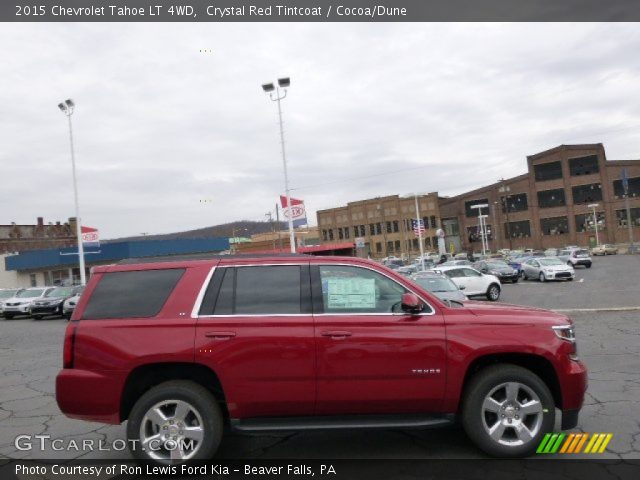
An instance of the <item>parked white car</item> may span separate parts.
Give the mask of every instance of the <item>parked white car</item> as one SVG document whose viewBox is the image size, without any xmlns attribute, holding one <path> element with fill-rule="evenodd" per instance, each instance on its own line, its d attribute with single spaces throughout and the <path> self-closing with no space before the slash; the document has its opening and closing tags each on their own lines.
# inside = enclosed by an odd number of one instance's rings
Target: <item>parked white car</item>
<svg viewBox="0 0 640 480">
<path fill-rule="evenodd" d="M 44 298 L 46 294 L 53 290 L 55 287 L 32 287 L 20 291 L 15 296 L 4 301 L 3 310 L 3 316 L 7 319 L 11 319 L 16 316 L 23 315 L 31 315 L 31 306 L 33 301 Z"/>
<path fill-rule="evenodd" d="M 542 257 L 538 258 L 534 257 L 523 262 L 521 266 L 523 279 L 537 279 L 543 282 L 550 280 L 567 280 L 572 281 L 575 277 L 575 271 L 572 265 L 566 263 L 556 257 Z"/>
<path fill-rule="evenodd" d="M 484 274 L 473 268 L 468 266 L 436 266 L 433 271 L 445 273 L 457 286 L 461 288 L 467 297 L 484 296 L 491 301 L 496 301 L 500 298 L 501 286 L 499 279 L 495 276 L 490 274 Z"/>
<path fill-rule="evenodd" d="M 586 267 L 586 268 L 590 268 L 592 264 L 592 260 L 589 251 L 585 249 L 581 248 L 569 249 L 564 249 L 558 253 L 558 258 L 564 262 L 571 265 L 575 268 L 576 265 L 582 265 Z"/>
</svg>

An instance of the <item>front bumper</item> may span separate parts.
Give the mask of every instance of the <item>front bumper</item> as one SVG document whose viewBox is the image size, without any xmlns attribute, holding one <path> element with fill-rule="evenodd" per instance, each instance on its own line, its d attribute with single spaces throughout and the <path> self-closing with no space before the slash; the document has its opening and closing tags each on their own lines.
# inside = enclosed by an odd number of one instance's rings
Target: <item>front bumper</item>
<svg viewBox="0 0 640 480">
<path fill-rule="evenodd" d="M 3 307 L 2 312 L 5 313 L 9 313 L 17 315 L 25 315 L 30 313 L 30 305 L 11 306 L 7 306 L 6 303 Z"/>
<path fill-rule="evenodd" d="M 555 279 L 558 280 L 564 279 L 565 280 L 570 278 L 573 279 L 575 278 L 575 273 L 569 272 L 555 272 L 547 273 L 545 272 L 546 279 L 553 280 Z"/>
<path fill-rule="evenodd" d="M 496 275 L 499 279 L 501 282 L 506 281 L 510 282 L 517 281 L 519 277 L 519 273 L 514 273 L 508 274 L 504 273 L 506 274 L 500 274 Z"/>
<path fill-rule="evenodd" d="M 45 306 L 32 306 L 31 309 L 31 314 L 44 315 L 51 315 L 56 314 L 60 312 L 60 305 L 58 304 L 59 305 Z"/>
</svg>

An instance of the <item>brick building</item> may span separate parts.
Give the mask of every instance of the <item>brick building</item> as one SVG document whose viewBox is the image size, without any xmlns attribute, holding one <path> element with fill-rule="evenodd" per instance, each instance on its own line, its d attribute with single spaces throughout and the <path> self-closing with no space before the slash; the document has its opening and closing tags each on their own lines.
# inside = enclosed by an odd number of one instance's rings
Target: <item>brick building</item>
<svg viewBox="0 0 640 480">
<path fill-rule="evenodd" d="M 364 238 L 364 247 L 359 253 L 364 256 L 370 255 L 377 258 L 393 255 L 414 255 L 419 252 L 419 245 L 411 226 L 411 219 L 415 217 L 415 197 L 401 197 L 397 195 L 393 195 L 348 203 L 346 206 L 317 211 L 317 219 L 321 244 L 345 241 L 353 241 L 357 238 Z M 436 233 L 439 224 L 438 197 L 436 192 L 418 196 L 420 216 L 424 222 L 426 230 L 423 240 L 428 251 L 437 246 Z"/>
<path fill-rule="evenodd" d="M 503 248 L 534 248 L 541 249 L 571 245 L 590 246 L 596 243 L 592 204 L 596 206 L 599 243 L 628 243 L 625 202 L 621 176 L 622 168 L 626 169 L 629 180 L 629 194 L 634 238 L 640 241 L 640 160 L 607 160 L 603 144 L 584 145 L 564 145 L 527 157 L 528 172 L 451 198 L 441 198 L 439 208 L 448 241 L 459 243 L 462 250 L 470 247 L 477 251 L 481 244 L 478 229 L 478 211 L 471 208 L 474 204 L 488 204 L 489 208 L 483 209 L 489 234 L 489 248 L 494 251 Z"/>
<path fill-rule="evenodd" d="M 454 197 L 440 197 L 434 192 L 420 198 L 420 213 L 429 227 L 426 234 L 425 245 L 426 250 L 436 250 L 435 229 L 441 226 L 445 230 L 447 250 L 464 251 L 470 248 L 476 251 L 482 249 L 478 226 L 478 211 L 473 205 L 486 204 L 481 214 L 486 215 L 489 250 L 528 248 L 542 249 L 570 245 L 592 246 L 596 242 L 592 205 L 596 205 L 599 243 L 628 243 L 628 236 L 624 192 L 621 178 L 622 168 L 627 170 L 632 223 L 635 242 L 640 241 L 640 160 L 607 160 L 603 144 L 583 145 L 564 145 L 527 157 L 527 173 L 497 182 Z M 367 251 L 377 258 L 393 254 L 415 254 L 418 250 L 417 240 L 411 230 L 410 219 L 414 217 L 413 197 L 401 199 L 398 195 L 352 202 L 345 206 L 317 212 L 321 243 L 329 243 L 355 237 L 365 237 Z"/>
<path fill-rule="evenodd" d="M 54 224 L 51 222 L 45 225 L 43 217 L 38 217 L 36 225 L 20 225 L 13 223 L 9 225 L 0 225 L 0 253 L 17 252 L 40 249 L 66 247 L 76 245 L 76 223 L 75 218 L 69 218 L 68 222 L 61 224 L 60 220 Z"/>
</svg>

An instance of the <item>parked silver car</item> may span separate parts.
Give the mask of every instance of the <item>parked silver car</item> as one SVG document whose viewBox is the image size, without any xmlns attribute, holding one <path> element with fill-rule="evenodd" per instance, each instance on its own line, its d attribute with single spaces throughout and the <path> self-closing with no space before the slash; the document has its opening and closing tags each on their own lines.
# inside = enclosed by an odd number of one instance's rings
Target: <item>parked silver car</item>
<svg viewBox="0 0 640 480">
<path fill-rule="evenodd" d="M 550 280 L 567 280 L 572 281 L 575 277 L 575 271 L 573 266 L 567 264 L 557 257 L 535 257 L 529 259 L 522 263 L 522 273 L 523 279 L 537 279 L 543 282 Z"/>
<path fill-rule="evenodd" d="M 85 288 L 84 286 L 75 287 L 75 293 L 73 296 L 66 299 L 63 304 L 63 317 L 69 320 L 71 317 L 79 300 L 81 295 Z"/>
<path fill-rule="evenodd" d="M 432 272 L 422 272 L 411 276 L 412 280 L 424 289 L 432 293 L 443 300 L 451 300 L 460 302 L 468 300 L 468 298 L 454 282 L 445 275 Z"/>
<path fill-rule="evenodd" d="M 3 313 L 3 305 L 6 300 L 11 298 L 13 297 L 23 289 L 0 289 L 0 317 L 2 317 Z"/>
</svg>

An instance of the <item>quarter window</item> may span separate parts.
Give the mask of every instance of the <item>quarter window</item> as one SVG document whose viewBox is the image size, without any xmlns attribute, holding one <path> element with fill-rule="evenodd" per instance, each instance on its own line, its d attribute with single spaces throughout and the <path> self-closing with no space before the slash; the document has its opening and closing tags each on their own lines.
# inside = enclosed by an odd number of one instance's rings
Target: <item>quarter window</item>
<svg viewBox="0 0 640 480">
<path fill-rule="evenodd" d="M 163 269 L 161 270 L 150 270 L 104 273 L 102 277 L 92 294 L 83 315 L 82 319 L 129 318 L 143 318 L 152 317 L 158 314 L 184 272 L 184 269 Z"/>
</svg>

